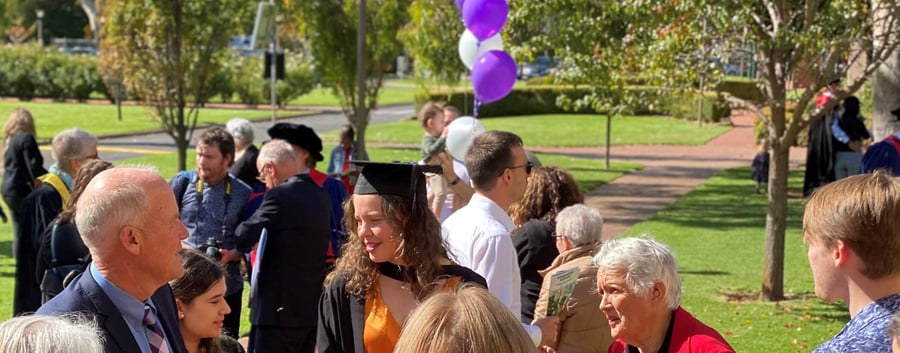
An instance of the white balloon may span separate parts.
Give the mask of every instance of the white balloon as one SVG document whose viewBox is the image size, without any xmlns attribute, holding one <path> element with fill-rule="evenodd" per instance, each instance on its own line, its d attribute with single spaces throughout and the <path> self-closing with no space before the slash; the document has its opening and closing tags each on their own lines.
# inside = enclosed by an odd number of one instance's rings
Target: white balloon
<svg viewBox="0 0 900 353">
<path fill-rule="evenodd" d="M 451 156 L 458 160 L 463 161 L 468 150 L 471 146 L 476 136 L 486 130 L 479 120 L 469 116 L 456 118 L 448 127 L 448 134 L 445 141 L 446 147 Z"/>
<path fill-rule="evenodd" d="M 479 55 L 492 50 L 498 50 L 502 51 L 504 45 L 502 37 L 499 33 L 479 43 L 478 39 L 467 28 L 460 37 L 458 48 L 460 58 L 464 65 L 470 70 L 471 70 Z"/>
</svg>

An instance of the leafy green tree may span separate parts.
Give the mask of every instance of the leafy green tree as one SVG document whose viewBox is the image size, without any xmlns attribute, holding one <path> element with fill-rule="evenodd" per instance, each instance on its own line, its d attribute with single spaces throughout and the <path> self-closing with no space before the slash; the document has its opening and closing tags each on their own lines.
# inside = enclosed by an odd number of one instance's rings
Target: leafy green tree
<svg viewBox="0 0 900 353">
<path fill-rule="evenodd" d="M 676 81 L 693 82 L 690 72 L 709 59 L 695 53 L 707 53 L 725 58 L 747 46 L 757 49 L 755 55 L 759 65 L 758 83 L 766 97 L 762 107 L 734 97 L 727 98 L 733 105 L 749 110 L 766 124 L 772 156 L 770 169 L 764 269 L 761 296 L 772 301 L 783 298 L 784 241 L 787 210 L 787 183 L 789 152 L 799 132 L 858 89 L 898 45 L 897 20 L 900 16 L 900 6 L 894 1 L 818 0 L 798 1 L 776 0 L 728 0 L 618 1 L 606 0 L 583 1 L 567 0 L 550 0 L 538 2 L 512 0 L 513 22 L 541 18 L 551 21 L 545 39 L 535 38 L 530 42 L 558 48 L 556 53 L 563 58 L 562 81 L 579 82 L 593 88 L 591 93 L 572 102 L 601 110 L 619 105 L 615 93 L 620 92 L 624 75 L 630 75 L 648 83 L 667 86 Z M 849 54 L 851 44 L 859 45 L 869 57 L 860 76 L 847 82 L 844 91 L 822 109 L 812 109 L 811 104 L 835 70 L 838 60 L 843 59 L 853 66 L 862 56 Z M 809 86 L 790 93 L 798 97 L 788 106 L 788 80 L 802 71 L 814 80 Z M 771 115 L 763 114 L 763 107 L 770 107 Z M 704 50 L 712 44 L 715 50 Z"/>
<path fill-rule="evenodd" d="M 757 49 L 756 58 L 759 64 L 758 82 L 766 100 L 761 106 L 735 97 L 727 98 L 734 106 L 747 109 L 766 124 L 771 155 L 765 247 L 761 297 L 768 300 L 783 299 L 785 229 L 786 225 L 789 159 L 789 152 L 799 133 L 812 122 L 822 117 L 842 100 L 857 91 L 886 58 L 898 46 L 898 26 L 886 26 L 900 18 L 900 5 L 892 1 L 825 0 L 817 1 L 751 0 L 718 1 L 702 0 L 680 0 L 652 5 L 651 9 L 668 14 L 668 22 L 659 22 L 649 17 L 639 25 L 646 31 L 664 30 L 671 34 L 686 33 L 688 38 L 700 31 L 693 20 L 698 8 L 703 8 L 707 26 L 702 31 L 713 38 L 731 38 L 732 44 L 742 39 Z M 847 81 L 843 91 L 821 109 L 815 109 L 813 102 L 835 72 L 839 60 L 846 60 L 848 67 L 863 59 L 861 53 L 867 53 L 869 57 L 859 76 Z M 680 36 L 674 35 L 668 38 L 658 38 L 644 43 L 661 49 L 660 43 L 667 43 L 672 50 L 657 50 L 651 58 L 678 55 Z M 813 79 L 808 87 L 789 91 L 788 84 L 792 76 L 802 74 Z M 852 45 L 858 45 L 864 50 L 850 51 Z M 872 28 L 890 28 L 886 31 L 876 32 Z M 764 114 L 762 107 L 769 107 L 771 114 Z M 632 6 L 645 7 L 641 1 Z M 789 94 L 798 98 L 788 100 Z"/>
<path fill-rule="evenodd" d="M 430 83 L 444 84 L 449 86 L 456 85 L 459 81 L 461 74 L 465 73 L 466 69 L 459 58 L 457 50 L 459 39 L 465 29 L 460 12 L 453 1 L 441 0 L 412 0 L 408 10 L 410 19 L 399 35 L 408 53 L 415 63 L 414 70 L 420 94 L 427 95 Z"/>
<path fill-rule="evenodd" d="M 221 59 L 238 19 L 249 14 L 244 12 L 244 2 L 236 0 L 129 0 L 108 2 L 104 8 L 101 48 L 101 71 L 107 73 L 121 73 L 121 78 L 128 90 L 148 105 L 152 115 L 158 119 L 164 131 L 173 138 L 178 152 L 178 169 L 186 169 L 186 151 L 197 123 L 199 108 L 209 97 L 209 80 L 222 65 Z"/>
<path fill-rule="evenodd" d="M 365 96 L 363 100 L 363 111 L 357 111 L 360 98 L 358 94 L 356 60 L 358 1 L 304 0 L 290 3 L 299 11 L 290 14 L 301 24 L 301 31 L 305 34 L 309 49 L 314 59 L 316 69 L 322 81 L 331 87 L 337 97 L 348 120 L 356 129 L 360 149 L 365 151 L 365 132 L 369 122 L 371 110 L 377 107 L 377 99 L 384 82 L 386 73 L 402 50 L 402 45 L 396 34 L 408 21 L 409 17 L 407 11 L 411 0 L 366 0 L 365 26 L 366 30 L 365 71 Z"/>
</svg>

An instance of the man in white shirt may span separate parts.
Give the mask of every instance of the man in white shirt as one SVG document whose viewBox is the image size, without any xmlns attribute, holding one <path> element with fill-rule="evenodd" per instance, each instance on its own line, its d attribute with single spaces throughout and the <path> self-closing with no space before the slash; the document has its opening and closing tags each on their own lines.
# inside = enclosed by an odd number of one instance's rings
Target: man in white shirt
<svg viewBox="0 0 900 353">
<path fill-rule="evenodd" d="M 466 155 L 465 164 L 471 178 L 474 194 L 467 205 L 454 213 L 442 223 L 444 237 L 451 255 L 457 263 L 471 269 L 486 279 L 489 291 L 508 307 L 517 318 L 521 315 L 520 284 L 520 273 L 515 249 L 509 233 L 516 227 L 506 211 L 510 205 L 523 197 L 528 177 L 534 165 L 527 159 L 521 138 L 512 133 L 500 131 L 487 131 L 477 136 Z M 550 344 L 555 339 L 558 322 L 558 317 L 548 317 L 523 326 L 537 345 Z"/>
</svg>

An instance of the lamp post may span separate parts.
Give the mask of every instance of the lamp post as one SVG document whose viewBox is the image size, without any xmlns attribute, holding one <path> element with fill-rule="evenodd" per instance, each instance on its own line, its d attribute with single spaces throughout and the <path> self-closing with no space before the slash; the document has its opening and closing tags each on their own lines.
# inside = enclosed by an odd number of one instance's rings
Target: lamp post
<svg viewBox="0 0 900 353">
<path fill-rule="evenodd" d="M 44 10 L 40 9 L 38 9 L 37 11 L 36 9 L 36 14 L 38 21 L 37 36 L 38 34 L 38 44 L 43 47 L 43 38 L 42 23 L 44 15 Z"/>
</svg>

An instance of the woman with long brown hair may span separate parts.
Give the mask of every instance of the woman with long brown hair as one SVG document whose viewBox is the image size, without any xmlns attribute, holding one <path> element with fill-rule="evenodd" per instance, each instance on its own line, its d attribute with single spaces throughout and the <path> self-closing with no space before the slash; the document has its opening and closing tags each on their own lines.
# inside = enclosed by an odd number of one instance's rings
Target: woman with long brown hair
<svg viewBox="0 0 900 353">
<path fill-rule="evenodd" d="M 370 163 L 356 163 L 363 166 L 353 194 L 344 205 L 344 224 L 350 235 L 343 247 L 342 256 L 336 263 L 335 269 L 329 276 L 320 303 L 317 348 L 319 353 L 343 352 L 370 353 L 389 353 L 393 351 L 405 321 L 415 307 L 432 293 L 455 289 L 461 282 L 474 282 L 486 287 L 484 279 L 469 269 L 452 264 L 442 243 L 440 225 L 426 205 L 424 171 L 440 171 L 439 167 L 404 164 Z"/>
<path fill-rule="evenodd" d="M 225 293 L 226 289 L 225 278 L 226 273 L 223 267 L 216 261 L 202 253 L 192 249 L 183 249 L 180 253 L 184 270 L 184 276 L 170 282 L 176 302 L 180 329 L 188 353 L 244 353 L 243 349 L 237 341 L 222 332 L 225 315 L 232 311 L 225 299 Z"/>
<path fill-rule="evenodd" d="M 583 194 L 573 176 L 562 168 L 555 166 L 535 168 L 529 178 L 524 197 L 510 207 L 510 215 L 517 228 L 512 235 L 513 242 L 517 252 L 521 274 L 521 288 L 522 318 L 523 322 L 532 322 L 535 305 L 539 296 L 543 278 L 538 272 L 548 267 L 559 254 L 552 236 L 555 226 L 556 214 L 566 207 L 583 202 Z"/>
</svg>

